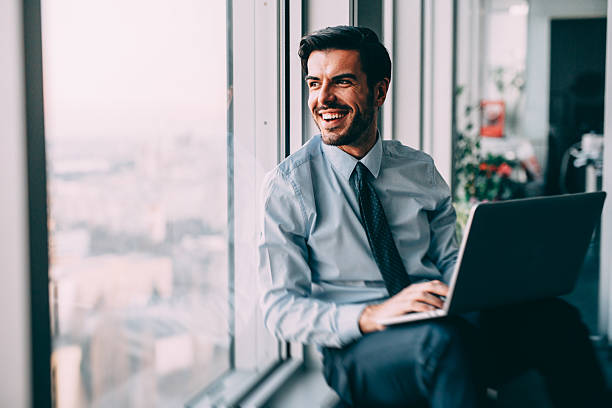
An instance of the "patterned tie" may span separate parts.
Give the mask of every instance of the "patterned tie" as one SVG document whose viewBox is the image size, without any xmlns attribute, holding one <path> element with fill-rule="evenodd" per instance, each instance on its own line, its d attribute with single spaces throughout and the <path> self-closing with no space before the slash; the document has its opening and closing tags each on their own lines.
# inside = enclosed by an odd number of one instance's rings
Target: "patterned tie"
<svg viewBox="0 0 612 408">
<path fill-rule="evenodd" d="M 360 162 L 358 162 L 355 169 L 359 205 L 364 226 L 374 258 L 381 272 L 384 281 L 390 295 L 394 295 L 410 284 L 410 280 L 401 260 L 399 253 L 395 245 L 383 208 L 377 195 L 373 187 L 368 180 L 371 174 L 367 167 Z"/>
</svg>

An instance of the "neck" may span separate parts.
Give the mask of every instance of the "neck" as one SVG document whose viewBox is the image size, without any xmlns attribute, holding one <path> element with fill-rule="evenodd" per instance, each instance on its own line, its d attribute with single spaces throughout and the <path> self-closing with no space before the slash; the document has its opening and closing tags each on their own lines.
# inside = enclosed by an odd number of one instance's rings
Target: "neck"
<svg viewBox="0 0 612 408">
<path fill-rule="evenodd" d="M 377 140 L 377 130 L 376 121 L 372 121 L 372 124 L 368 127 L 364 133 L 355 143 L 348 145 L 344 145 L 338 146 L 338 148 L 358 159 L 363 158 L 371 149 L 375 144 Z"/>
</svg>

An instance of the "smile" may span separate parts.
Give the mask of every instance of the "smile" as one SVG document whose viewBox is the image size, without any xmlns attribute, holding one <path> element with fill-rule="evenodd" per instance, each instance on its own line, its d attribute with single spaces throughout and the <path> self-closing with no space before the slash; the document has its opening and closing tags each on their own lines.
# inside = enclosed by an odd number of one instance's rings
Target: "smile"
<svg viewBox="0 0 612 408">
<path fill-rule="evenodd" d="M 327 120 L 332 120 L 339 119 L 345 116 L 346 116 L 347 113 L 324 113 L 322 114 L 321 115 L 322 119 Z"/>
</svg>

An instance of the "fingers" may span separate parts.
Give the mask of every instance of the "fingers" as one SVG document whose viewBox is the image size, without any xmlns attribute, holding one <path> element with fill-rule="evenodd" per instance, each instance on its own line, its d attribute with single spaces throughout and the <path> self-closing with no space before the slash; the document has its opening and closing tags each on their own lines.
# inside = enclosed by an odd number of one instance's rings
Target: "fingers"
<svg viewBox="0 0 612 408">
<path fill-rule="evenodd" d="M 411 308 L 413 312 L 429 312 L 433 310 L 436 310 L 436 307 L 427 304 L 422 302 L 416 301 L 414 301 Z"/>
<path fill-rule="evenodd" d="M 412 312 L 429 311 L 443 307 L 443 302 L 438 298 L 426 292 L 411 292 L 401 296 L 397 296 L 385 302 L 381 305 L 384 312 L 394 316 Z"/>
<path fill-rule="evenodd" d="M 433 295 L 429 292 L 423 291 L 415 299 L 416 301 L 433 306 L 436 308 L 442 308 L 444 304 L 443 300 L 438 297 Z"/>
<path fill-rule="evenodd" d="M 439 297 L 448 295 L 448 286 L 444 283 L 437 280 L 415 284 L 409 286 L 393 297 L 397 298 L 396 302 L 408 302 L 410 308 L 411 307 L 418 306 L 411 303 L 417 301 L 418 302 L 438 308 L 442 308 L 444 304 L 444 300 Z"/>
<path fill-rule="evenodd" d="M 448 286 L 444 283 L 438 280 L 426 282 L 411 285 L 392 297 L 379 304 L 366 306 L 359 319 L 359 328 L 364 333 L 386 329 L 385 326 L 378 323 L 379 319 L 399 316 L 412 312 L 425 312 L 443 308 L 444 302 L 439 296 L 446 296 L 448 292 Z"/>
<path fill-rule="evenodd" d="M 360 330 L 364 333 L 381 330 L 385 327 L 377 323 L 378 319 L 398 316 L 412 312 L 424 312 L 442 308 L 445 302 L 438 296 L 446 296 L 448 292 L 448 288 L 446 284 L 438 280 L 426 282 L 411 285 L 389 299 L 379 304 L 366 307 L 360 317 L 359 324 Z"/>
<path fill-rule="evenodd" d="M 428 292 L 436 294 L 442 296 L 447 296 L 448 292 L 448 286 L 444 283 L 438 280 L 432 280 L 434 281 L 424 282 L 423 285 L 427 288 L 425 288 Z"/>
<path fill-rule="evenodd" d="M 416 283 L 412 284 L 404 288 L 401 292 L 410 292 L 410 291 L 426 289 L 430 292 L 438 294 L 445 297 L 448 291 L 448 286 L 444 282 L 437 280 L 433 280 L 431 281 Z"/>
</svg>

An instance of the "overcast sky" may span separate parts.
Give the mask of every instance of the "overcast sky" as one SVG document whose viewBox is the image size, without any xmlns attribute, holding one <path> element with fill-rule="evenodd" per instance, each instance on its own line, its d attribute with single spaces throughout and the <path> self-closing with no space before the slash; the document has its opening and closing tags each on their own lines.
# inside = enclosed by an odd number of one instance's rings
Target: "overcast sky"
<svg viewBox="0 0 612 408">
<path fill-rule="evenodd" d="M 45 110 L 47 138 L 51 140 L 74 137 L 107 140 L 114 137 L 163 137 L 186 133 L 203 134 L 224 134 L 226 130 L 226 29 L 225 0 L 183 0 L 171 1 L 149 0 L 42 0 Z"/>
</svg>

